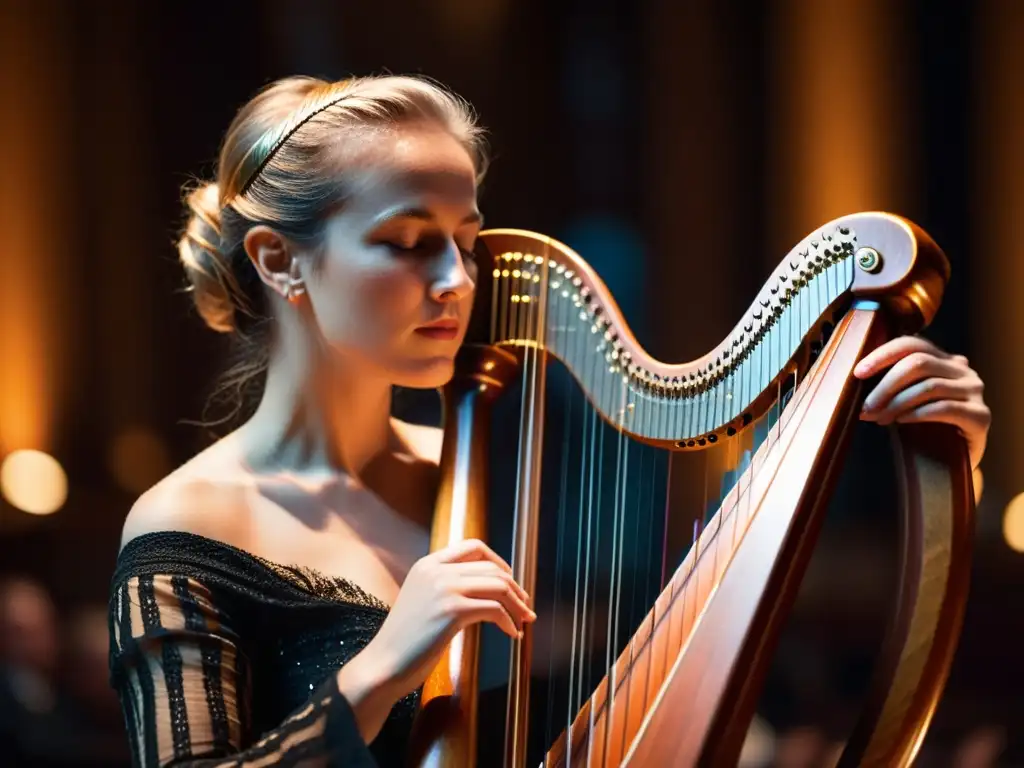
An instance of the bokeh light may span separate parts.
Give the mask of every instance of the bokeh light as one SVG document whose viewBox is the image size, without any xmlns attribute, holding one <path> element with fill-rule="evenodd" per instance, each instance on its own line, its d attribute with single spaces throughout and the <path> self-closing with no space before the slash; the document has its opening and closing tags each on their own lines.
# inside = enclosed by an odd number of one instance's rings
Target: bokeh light
<svg viewBox="0 0 1024 768">
<path fill-rule="evenodd" d="M 8 455 L 0 466 L 0 491 L 11 505 L 27 513 L 37 515 L 46 515 L 57 511 L 63 506 L 67 498 L 68 487 L 66 474 L 58 461 L 48 454 L 35 450 L 18 450 Z"/>
<path fill-rule="evenodd" d="M 1024 492 L 1011 499 L 1005 510 L 1003 520 L 1003 536 L 1008 546 L 1018 552 L 1024 552 Z"/>
</svg>

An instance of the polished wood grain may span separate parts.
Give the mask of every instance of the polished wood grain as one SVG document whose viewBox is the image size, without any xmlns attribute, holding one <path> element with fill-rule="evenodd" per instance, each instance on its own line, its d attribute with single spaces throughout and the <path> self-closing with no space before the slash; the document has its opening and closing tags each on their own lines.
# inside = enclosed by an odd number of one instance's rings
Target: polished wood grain
<svg viewBox="0 0 1024 768">
<path fill-rule="evenodd" d="M 518 370 L 518 359 L 508 351 L 481 345 L 466 345 L 459 351 L 454 378 L 443 390 L 444 416 L 444 438 L 440 463 L 441 479 L 431 531 L 431 552 L 468 539 L 487 540 L 488 471 L 491 405 Z M 470 768 L 476 761 L 479 626 L 472 626 L 458 633 L 448 646 L 423 685 L 420 710 L 412 734 L 409 764 L 426 768 Z"/>
</svg>

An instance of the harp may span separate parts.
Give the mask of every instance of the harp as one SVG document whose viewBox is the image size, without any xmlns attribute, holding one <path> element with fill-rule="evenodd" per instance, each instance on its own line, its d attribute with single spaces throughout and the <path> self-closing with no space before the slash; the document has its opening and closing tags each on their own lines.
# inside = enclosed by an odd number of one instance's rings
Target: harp
<svg viewBox="0 0 1024 768">
<path fill-rule="evenodd" d="M 457 359 L 455 377 L 446 388 L 441 483 L 432 532 L 432 548 L 488 534 L 492 453 L 501 448 L 515 480 L 506 496 L 513 516 L 510 562 L 520 583 L 539 600 L 538 552 L 557 548 L 575 586 L 563 595 L 562 610 L 548 611 L 511 646 L 504 733 L 484 729 L 478 721 L 479 626 L 458 634 L 425 684 L 412 741 L 412 765 L 472 767 L 482 742 L 498 746 L 504 766 L 735 766 L 780 632 L 806 568 L 863 393 L 851 371 L 866 353 L 895 334 L 918 331 L 934 318 L 950 273 L 947 259 L 930 237 L 910 221 L 885 213 L 861 213 L 834 220 L 804 239 L 775 269 L 740 322 L 717 347 L 696 361 L 671 365 L 654 359 L 636 342 L 606 286 L 580 256 L 551 238 L 519 230 L 493 230 L 480 235 L 478 293 L 468 338 Z M 969 573 L 974 497 L 966 446 L 953 427 L 909 425 L 891 429 L 900 491 L 900 577 L 886 637 L 866 699 L 839 765 L 908 766 L 920 746 L 946 679 L 961 627 Z M 673 460 L 717 450 L 714 470 L 726 480 L 697 502 L 703 525 L 677 555 L 651 542 L 679 540 L 673 520 L 677 491 L 653 492 L 671 480 Z M 584 456 L 562 472 L 561 490 L 569 495 L 551 509 L 541 498 L 546 465 L 564 458 L 545 445 L 545 434 L 564 417 L 565 404 L 553 409 L 549 390 L 557 367 L 587 407 L 567 431 Z M 537 644 L 550 630 L 545 621 L 561 625 L 551 635 L 562 650 L 559 678 L 569 693 L 531 691 Z M 494 410 L 514 391 L 519 402 L 518 433 L 492 431 Z M 655 511 L 644 516 L 630 498 L 650 493 Z M 547 733 L 530 733 L 547 697 Z M 558 533 L 540 535 L 541 522 L 558 511 Z M 602 568 L 594 529 L 600 525 L 606 563 Z"/>
</svg>

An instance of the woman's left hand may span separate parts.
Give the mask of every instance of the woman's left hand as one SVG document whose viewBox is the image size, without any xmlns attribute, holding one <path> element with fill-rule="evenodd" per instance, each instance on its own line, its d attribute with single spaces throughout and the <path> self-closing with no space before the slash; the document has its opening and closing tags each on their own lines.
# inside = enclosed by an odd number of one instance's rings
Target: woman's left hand
<svg viewBox="0 0 1024 768">
<path fill-rule="evenodd" d="M 936 422 L 957 426 L 967 441 L 972 469 L 977 469 L 984 453 L 991 417 L 990 411 L 983 399 L 983 382 L 964 357 L 947 353 L 921 337 L 906 336 L 897 338 L 877 348 L 858 363 L 854 371 L 856 378 L 867 379 L 889 367 L 887 372 L 866 398 L 861 418 L 884 425 L 892 423 Z"/>
</svg>

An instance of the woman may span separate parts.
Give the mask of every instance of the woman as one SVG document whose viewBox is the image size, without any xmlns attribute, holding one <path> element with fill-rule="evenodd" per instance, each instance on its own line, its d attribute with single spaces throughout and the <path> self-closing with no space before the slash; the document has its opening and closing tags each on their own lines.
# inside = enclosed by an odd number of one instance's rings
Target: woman
<svg viewBox="0 0 1024 768">
<path fill-rule="evenodd" d="M 477 274 L 471 251 L 481 226 L 476 186 L 484 165 L 480 133 L 466 104 L 434 85 L 414 78 L 380 77 L 331 84 L 307 78 L 290 78 L 271 85 L 239 111 L 223 142 L 216 183 L 201 186 L 187 197 L 192 216 L 178 247 L 202 317 L 215 330 L 233 333 L 246 345 L 248 364 L 233 378 L 239 385 L 265 365 L 266 377 L 256 412 L 239 429 L 194 458 L 140 498 L 127 518 L 111 596 L 112 677 L 121 697 L 138 765 L 401 765 L 418 688 L 450 637 L 468 624 L 491 621 L 512 637 L 535 616 L 505 562 L 481 542 L 468 542 L 426 556 L 440 442 L 440 433 L 390 418 L 392 385 L 433 389 L 447 382 L 467 324 Z M 950 356 L 917 339 L 900 339 L 867 358 L 857 373 L 866 377 L 892 366 L 869 400 L 871 418 L 955 421 L 972 441 L 974 463 L 980 460 L 988 421 L 977 377 L 962 358 Z"/>
</svg>

